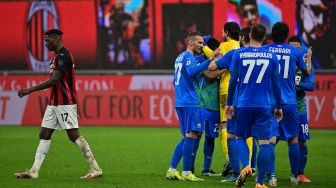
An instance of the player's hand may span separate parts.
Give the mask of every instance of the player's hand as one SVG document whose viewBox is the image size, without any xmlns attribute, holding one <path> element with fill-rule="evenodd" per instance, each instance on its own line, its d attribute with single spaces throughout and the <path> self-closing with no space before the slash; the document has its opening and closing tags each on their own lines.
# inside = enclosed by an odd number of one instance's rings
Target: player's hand
<svg viewBox="0 0 336 188">
<path fill-rule="evenodd" d="M 26 95 L 30 94 L 31 92 L 31 90 L 29 89 L 22 89 L 18 91 L 18 96 L 21 98 Z"/>
<path fill-rule="evenodd" d="M 234 110 L 233 106 L 227 106 L 225 110 L 226 114 L 228 119 L 232 119 L 234 115 Z"/>
<path fill-rule="evenodd" d="M 308 50 L 307 54 L 307 58 L 311 58 L 312 56 L 312 47 L 309 47 Z"/>
<path fill-rule="evenodd" d="M 283 114 L 282 109 L 275 109 L 274 113 L 278 122 L 282 120 L 283 116 Z"/>
<path fill-rule="evenodd" d="M 216 58 L 217 58 L 221 55 L 220 50 L 220 48 L 218 48 L 214 50 L 210 58 L 210 61 L 212 61 Z"/>
</svg>

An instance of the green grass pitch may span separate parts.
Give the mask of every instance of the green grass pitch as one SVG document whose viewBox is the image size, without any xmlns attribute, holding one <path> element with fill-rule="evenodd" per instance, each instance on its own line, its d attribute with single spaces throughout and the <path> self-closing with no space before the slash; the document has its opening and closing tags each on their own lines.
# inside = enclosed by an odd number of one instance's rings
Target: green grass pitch
<svg viewBox="0 0 336 188">
<path fill-rule="evenodd" d="M 78 150 L 68 139 L 65 131 L 54 133 L 50 150 L 40 172 L 40 178 L 32 180 L 23 180 L 14 178 L 14 173 L 30 168 L 33 162 L 38 140 L 39 127 L 14 127 L 6 126 L 0 128 L 0 188 L 15 187 L 76 187 L 80 188 L 93 187 L 97 188 L 104 187 L 116 187 L 120 188 L 137 187 L 158 187 L 162 188 L 169 187 L 176 188 L 183 187 L 234 187 L 233 183 L 220 183 L 221 177 L 206 177 L 204 182 L 187 182 L 169 181 L 165 179 L 165 174 L 168 167 L 174 148 L 180 137 L 179 129 L 175 128 L 101 127 L 81 127 L 80 132 L 88 141 L 98 161 L 104 172 L 104 176 L 98 179 L 84 180 L 78 178 L 88 172 L 88 166 Z M 311 130 L 311 136 L 312 140 L 308 142 L 308 163 L 306 169 L 306 175 L 311 178 L 312 183 L 298 185 L 302 187 L 336 187 L 334 172 L 336 157 L 336 130 Z M 278 177 L 279 187 L 293 187 L 288 183 L 289 177 L 289 164 L 286 144 L 282 142 L 276 147 L 276 170 Z M 220 173 L 224 160 L 219 141 L 217 139 L 212 168 Z M 197 175 L 199 175 L 203 164 L 202 139 L 195 165 Z M 255 187 L 254 177 L 249 179 L 245 187 Z"/>
</svg>

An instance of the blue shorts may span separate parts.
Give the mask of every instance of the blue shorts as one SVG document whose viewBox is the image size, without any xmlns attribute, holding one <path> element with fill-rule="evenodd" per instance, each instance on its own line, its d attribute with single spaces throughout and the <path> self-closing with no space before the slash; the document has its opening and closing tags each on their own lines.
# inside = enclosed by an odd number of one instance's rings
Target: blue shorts
<svg viewBox="0 0 336 188">
<path fill-rule="evenodd" d="M 274 114 L 275 106 L 272 106 L 271 111 L 271 136 L 274 137 L 278 137 L 279 135 L 279 126 L 276 118 Z"/>
<path fill-rule="evenodd" d="M 270 124 L 271 118 L 270 108 L 258 107 L 238 107 L 237 110 L 236 124 L 234 125 L 236 126 L 235 131 L 237 137 L 241 137 L 247 139 L 247 138 L 252 136 L 259 140 L 269 140 L 271 137 L 271 128 Z"/>
<path fill-rule="evenodd" d="M 184 137 L 186 133 L 193 131 L 202 133 L 204 130 L 204 122 L 202 122 L 202 113 L 200 108 L 196 107 L 175 107 L 178 117 L 179 117 L 181 134 L 182 134 Z"/>
<path fill-rule="evenodd" d="M 310 134 L 308 122 L 307 115 L 307 113 L 299 113 L 299 124 L 300 124 L 298 140 L 301 141 L 311 140 L 310 139 Z"/>
<path fill-rule="evenodd" d="M 236 134 L 235 132 L 236 116 L 236 115 L 231 119 L 227 119 L 227 125 L 226 123 L 227 131 L 228 133 L 236 135 L 234 134 Z M 237 112 L 237 108 L 238 107 L 234 106 L 234 112 Z"/>
<path fill-rule="evenodd" d="M 220 115 L 219 111 L 212 110 L 208 109 L 202 108 L 203 121 L 205 126 L 205 135 L 208 137 L 214 138 L 218 137 L 219 127 Z"/>
<path fill-rule="evenodd" d="M 287 105 L 282 105 L 283 115 L 283 119 L 280 121 L 279 126 L 279 132 L 280 134 L 278 138 L 279 140 L 283 140 L 284 141 L 290 139 L 299 135 L 299 120 L 298 109 L 296 104 L 289 104 Z"/>
</svg>

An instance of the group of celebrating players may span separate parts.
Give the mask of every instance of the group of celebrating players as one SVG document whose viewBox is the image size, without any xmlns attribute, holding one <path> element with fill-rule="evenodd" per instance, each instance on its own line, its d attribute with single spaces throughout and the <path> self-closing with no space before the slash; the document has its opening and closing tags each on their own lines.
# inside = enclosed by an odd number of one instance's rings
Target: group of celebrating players
<svg viewBox="0 0 336 188">
<path fill-rule="evenodd" d="M 181 133 L 183 137 L 180 142 L 176 145 L 166 177 L 172 180 L 205 181 L 194 175 L 194 163 L 201 136 L 205 131 L 204 151 L 204 160 L 202 176 L 214 176 L 219 175 L 210 169 L 216 137 L 220 134 L 221 145 L 227 161 L 224 165 L 222 176 L 229 176 L 221 182 L 234 182 L 237 187 L 243 186 L 250 175 L 257 173 L 256 182 L 256 187 L 266 187 L 265 182 L 270 186 L 277 186 L 277 178 L 275 172 L 275 146 L 279 140 L 287 141 L 291 175 L 290 176 L 290 184 L 306 183 L 311 181 L 304 175 L 307 158 L 307 151 L 306 140 L 310 140 L 305 99 L 305 91 L 314 91 L 314 74 L 311 63 L 312 52 L 310 48 L 306 50 L 301 50 L 301 39 L 295 36 L 290 37 L 286 43 L 289 33 L 289 26 L 283 22 L 276 23 L 272 28 L 271 34 L 272 44 L 265 44 L 266 34 L 266 29 L 262 24 L 257 24 L 249 28 L 240 29 L 238 24 L 234 22 L 226 22 L 221 35 L 225 41 L 221 43 L 211 36 L 203 36 L 197 32 L 192 32 L 187 35 L 188 45 L 186 50 L 177 57 L 175 64 L 174 84 L 175 88 L 175 108 L 179 118 Z M 181 175 L 176 169 L 181 159 L 183 159 L 182 171 Z"/>
</svg>

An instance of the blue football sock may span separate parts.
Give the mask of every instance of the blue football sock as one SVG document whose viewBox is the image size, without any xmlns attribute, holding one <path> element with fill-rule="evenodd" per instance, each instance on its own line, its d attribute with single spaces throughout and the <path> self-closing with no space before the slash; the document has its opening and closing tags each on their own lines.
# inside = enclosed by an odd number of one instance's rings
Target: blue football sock
<svg viewBox="0 0 336 188">
<path fill-rule="evenodd" d="M 236 139 L 234 138 L 229 138 L 227 139 L 228 147 L 228 153 L 230 161 L 232 168 L 232 170 L 234 174 L 238 174 L 240 173 L 240 169 L 239 156 L 237 150 L 238 149 L 236 143 Z"/>
<path fill-rule="evenodd" d="M 275 176 L 275 143 L 271 142 L 270 145 L 272 147 L 271 149 L 272 151 L 270 152 L 270 156 L 268 168 L 269 178 L 268 176 L 269 180 L 272 176 Z"/>
<path fill-rule="evenodd" d="M 170 163 L 170 167 L 176 169 L 182 157 L 182 153 L 183 147 L 185 141 L 184 137 L 176 146 L 174 152 Z"/>
<path fill-rule="evenodd" d="M 252 153 L 251 164 L 251 168 L 256 168 L 257 153 L 258 147 L 257 142 L 253 137 L 253 146 Z"/>
<path fill-rule="evenodd" d="M 210 167 L 212 162 L 213 151 L 214 151 L 215 138 L 213 138 L 206 136 L 205 138 L 203 151 L 204 155 L 203 172 L 208 172 L 210 171 Z"/>
<path fill-rule="evenodd" d="M 249 165 L 249 149 L 246 143 L 246 139 L 241 138 L 237 138 L 236 141 L 236 146 L 238 149 L 238 153 L 241 164 L 242 162 L 242 167 L 244 168 Z"/>
<path fill-rule="evenodd" d="M 266 172 L 267 171 L 270 158 L 270 154 L 272 151 L 273 147 L 269 144 L 263 144 L 259 146 L 259 151 L 257 160 L 258 170 L 258 178 L 257 183 L 262 184 L 260 185 L 264 184 L 264 179 Z"/>
<path fill-rule="evenodd" d="M 195 142 L 194 147 L 193 158 L 191 164 L 191 171 L 194 172 L 195 161 L 197 152 L 199 147 L 200 139 L 202 138 L 197 138 Z"/>
<path fill-rule="evenodd" d="M 299 146 L 300 151 L 300 155 L 299 170 L 298 169 L 299 174 L 302 173 L 303 175 L 304 171 L 307 161 L 307 157 L 308 151 L 307 146 L 305 143 L 303 146 Z"/>
<path fill-rule="evenodd" d="M 197 139 L 196 138 L 186 137 L 185 140 L 182 153 L 183 157 L 183 171 L 191 171 L 192 162 L 194 157 L 194 146 Z"/>
<path fill-rule="evenodd" d="M 298 174 L 298 170 L 300 158 L 300 152 L 298 143 L 291 143 L 293 144 L 288 144 L 288 152 L 290 163 L 292 176 L 293 175 L 296 177 Z"/>
</svg>

